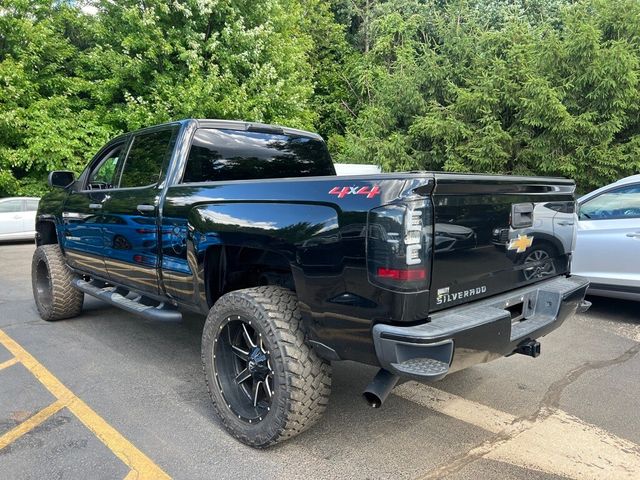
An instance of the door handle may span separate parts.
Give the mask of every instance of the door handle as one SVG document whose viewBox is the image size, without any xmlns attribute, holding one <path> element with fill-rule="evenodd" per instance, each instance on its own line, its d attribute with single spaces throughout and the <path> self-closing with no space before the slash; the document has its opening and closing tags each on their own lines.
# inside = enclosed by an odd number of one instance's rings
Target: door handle
<svg viewBox="0 0 640 480">
<path fill-rule="evenodd" d="M 102 204 L 98 203 L 91 203 L 90 205 L 89 203 L 89 208 L 95 210 L 102 209 Z"/>
<path fill-rule="evenodd" d="M 16 215 L 12 218 L 15 219 L 21 219 L 24 218 L 20 215 Z"/>
<path fill-rule="evenodd" d="M 560 226 L 573 226 L 574 224 L 574 222 L 566 221 L 559 221 L 558 224 Z"/>
<path fill-rule="evenodd" d="M 140 212 L 151 212 L 155 211 L 155 205 L 145 204 L 140 204 L 137 206 L 137 210 Z"/>
<path fill-rule="evenodd" d="M 511 226 L 515 229 L 532 227 L 533 223 L 533 213 L 534 207 L 532 203 L 522 203 L 518 204 L 511 204 Z"/>
<path fill-rule="evenodd" d="M 626 235 L 627 237 L 636 238 L 640 238 L 640 232 L 635 232 L 633 233 L 627 233 Z"/>
</svg>

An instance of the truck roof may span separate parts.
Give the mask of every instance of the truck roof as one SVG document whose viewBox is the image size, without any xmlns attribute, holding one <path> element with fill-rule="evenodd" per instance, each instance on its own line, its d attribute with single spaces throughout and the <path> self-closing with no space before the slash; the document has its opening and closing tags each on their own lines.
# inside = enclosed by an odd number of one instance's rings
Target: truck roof
<svg viewBox="0 0 640 480">
<path fill-rule="evenodd" d="M 323 141 L 322 137 L 316 133 L 307 131 L 273 124 L 269 124 L 236 120 L 212 119 L 201 119 L 189 118 L 176 121 L 153 125 L 136 130 L 124 133 L 123 135 L 135 134 L 144 131 L 153 129 L 164 126 L 193 124 L 197 128 L 210 128 L 253 131 L 267 133 L 292 135 L 308 137 Z"/>
</svg>

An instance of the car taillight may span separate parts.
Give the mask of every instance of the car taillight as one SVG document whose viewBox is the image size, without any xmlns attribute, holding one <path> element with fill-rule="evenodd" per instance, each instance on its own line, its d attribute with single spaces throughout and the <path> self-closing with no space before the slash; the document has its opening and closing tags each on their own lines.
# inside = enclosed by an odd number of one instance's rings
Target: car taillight
<svg viewBox="0 0 640 480">
<path fill-rule="evenodd" d="M 429 284 L 428 271 L 432 240 L 432 221 L 431 204 L 428 199 L 418 200 L 386 205 L 373 209 L 369 212 L 367 230 L 367 263 L 369 280 L 373 283 L 386 288 L 401 291 L 419 291 L 427 289 Z"/>
</svg>

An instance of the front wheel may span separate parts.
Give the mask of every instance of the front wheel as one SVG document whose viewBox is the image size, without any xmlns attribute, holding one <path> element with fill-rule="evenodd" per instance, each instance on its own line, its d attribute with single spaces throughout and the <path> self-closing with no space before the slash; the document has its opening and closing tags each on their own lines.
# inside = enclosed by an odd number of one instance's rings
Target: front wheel
<svg viewBox="0 0 640 480">
<path fill-rule="evenodd" d="M 74 276 L 73 272 L 67 267 L 63 254 L 57 244 L 39 246 L 34 253 L 32 261 L 32 286 L 34 298 L 39 315 L 43 320 L 52 321 L 74 317 L 80 314 L 83 304 L 84 294 L 71 286 Z"/>
<path fill-rule="evenodd" d="M 205 324 L 202 340 L 202 360 L 209 391 L 217 414 L 228 431 L 242 442 L 253 447 L 263 448 L 301 433 L 315 423 L 325 410 L 330 393 L 331 377 L 330 365 L 322 359 L 305 343 L 295 294 L 286 288 L 267 286 L 234 291 L 222 296 L 211 309 Z"/>
</svg>

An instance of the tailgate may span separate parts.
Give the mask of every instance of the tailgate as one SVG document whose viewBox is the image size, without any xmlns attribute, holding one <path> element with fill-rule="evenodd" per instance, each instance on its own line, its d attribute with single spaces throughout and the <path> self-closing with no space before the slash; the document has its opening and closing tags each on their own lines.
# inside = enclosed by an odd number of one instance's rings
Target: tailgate
<svg viewBox="0 0 640 480">
<path fill-rule="evenodd" d="M 430 293 L 431 297 L 431 310 L 435 311 L 500 293 L 555 276 L 567 273 L 575 235 L 574 182 L 566 179 L 444 174 L 437 174 L 433 193 L 434 217 L 433 257 Z"/>
</svg>

